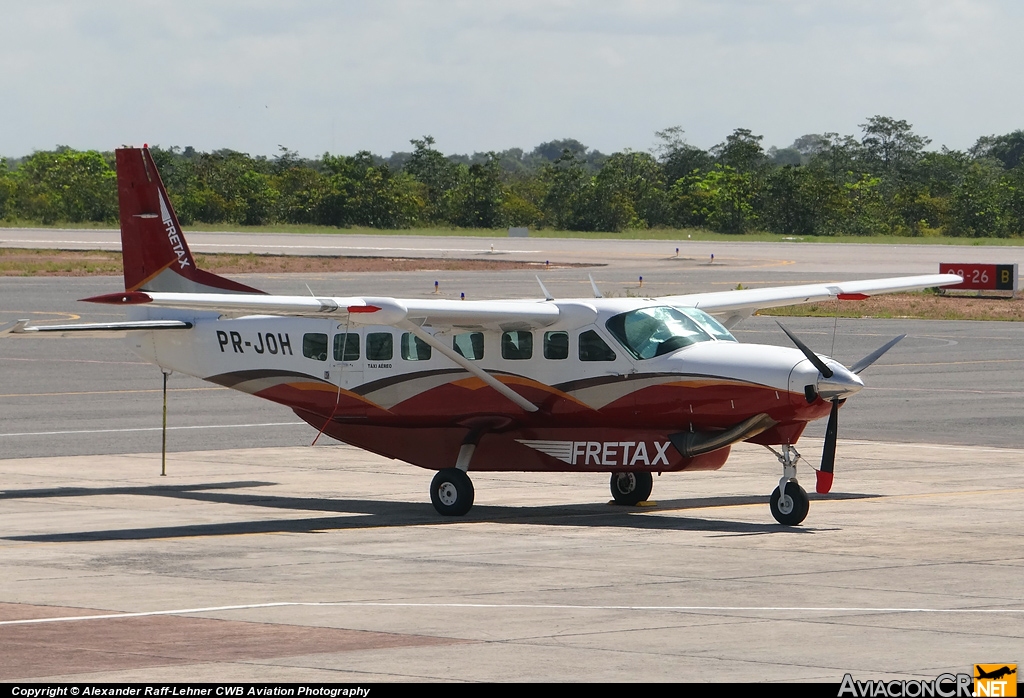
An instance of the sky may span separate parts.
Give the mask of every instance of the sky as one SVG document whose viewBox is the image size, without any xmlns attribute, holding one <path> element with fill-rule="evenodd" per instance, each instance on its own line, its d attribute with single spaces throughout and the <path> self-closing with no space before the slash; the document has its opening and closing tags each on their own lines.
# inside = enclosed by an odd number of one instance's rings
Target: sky
<svg viewBox="0 0 1024 698">
<path fill-rule="evenodd" d="M 613 2 L 560 0 L 361 0 L 201 0 L 0 0 L 0 156 L 18 157 L 61 144 L 77 149 L 110 150 L 121 145 L 192 146 L 200 150 L 227 148 L 271 157 L 283 146 L 306 157 L 368 150 L 383 155 L 412 149 L 408 140 L 430 134 L 445 154 L 532 147 L 552 139 L 573 138 L 603 152 L 652 149 L 658 130 L 679 125 L 691 144 L 708 149 L 739 127 L 764 136 L 763 146 L 786 147 L 802 134 L 830 132 L 860 136 L 859 125 L 875 114 L 906 120 L 936 148 L 968 149 L 979 136 L 1024 129 L 1024 93 L 1020 71 L 1024 63 L 1024 4 L 1017 0 L 699 0 Z"/>
</svg>

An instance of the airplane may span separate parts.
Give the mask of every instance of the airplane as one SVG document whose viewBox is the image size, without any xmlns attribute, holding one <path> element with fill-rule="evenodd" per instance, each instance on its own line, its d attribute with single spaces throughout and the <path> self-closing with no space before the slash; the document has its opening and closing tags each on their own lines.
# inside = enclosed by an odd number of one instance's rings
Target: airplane
<svg viewBox="0 0 1024 698">
<path fill-rule="evenodd" d="M 982 670 L 980 665 L 975 665 L 976 679 L 989 679 L 998 680 L 1017 672 L 1015 667 L 1011 669 L 1010 666 L 1006 665 L 998 669 L 988 672 Z"/>
<path fill-rule="evenodd" d="M 603 298 L 593 282 L 594 298 L 554 299 L 541 283 L 544 299 L 470 301 L 366 296 L 343 297 L 274 295 L 198 268 L 147 146 L 115 151 L 125 290 L 81 300 L 125 308 L 126 322 L 35 325 L 21 319 L 2 333 L 23 335 L 127 332 L 132 350 L 165 371 L 176 371 L 285 405 L 322 435 L 436 472 L 430 486 L 430 501 L 441 516 L 463 516 L 475 501 L 470 471 L 608 472 L 612 497 L 618 504 L 637 505 L 651 497 L 653 473 L 716 470 L 725 464 L 733 444 L 744 441 L 766 446 L 782 464 L 782 475 L 769 500 L 771 513 L 781 525 L 799 525 L 808 513 L 809 497 L 796 479 L 797 442 L 809 422 L 828 417 L 822 460 L 816 472 L 816 491 L 829 493 L 833 480 L 840 405 L 864 386 L 859 374 L 904 337 L 898 337 L 849 367 L 811 350 L 783 326 L 796 348 L 739 343 L 728 329 L 758 309 L 958 284 L 960 276 L 943 274 L 644 298 Z"/>
</svg>

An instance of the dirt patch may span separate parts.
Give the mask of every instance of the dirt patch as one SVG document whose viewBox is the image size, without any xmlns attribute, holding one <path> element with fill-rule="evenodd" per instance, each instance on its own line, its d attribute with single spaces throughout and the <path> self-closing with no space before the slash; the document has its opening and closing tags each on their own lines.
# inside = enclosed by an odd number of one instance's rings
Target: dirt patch
<svg viewBox="0 0 1024 698">
<path fill-rule="evenodd" d="M 833 301 L 762 310 L 758 315 L 792 316 L 835 317 L 838 311 L 840 317 L 900 318 L 923 319 L 966 320 L 1024 321 L 1024 298 L 1011 299 L 957 295 L 940 295 L 932 293 L 909 293 L 905 294 L 885 294 L 871 297 L 862 301 Z"/>
<path fill-rule="evenodd" d="M 385 272 L 420 271 L 479 271 L 533 269 L 546 268 L 544 263 L 489 259 L 367 257 L 210 254 L 196 254 L 198 267 L 217 274 L 276 273 Z M 67 276 L 122 275 L 121 252 L 17 249 L 13 248 L 0 248 L 0 276 Z M 551 264 L 549 268 L 562 268 L 593 265 L 571 264 Z"/>
</svg>

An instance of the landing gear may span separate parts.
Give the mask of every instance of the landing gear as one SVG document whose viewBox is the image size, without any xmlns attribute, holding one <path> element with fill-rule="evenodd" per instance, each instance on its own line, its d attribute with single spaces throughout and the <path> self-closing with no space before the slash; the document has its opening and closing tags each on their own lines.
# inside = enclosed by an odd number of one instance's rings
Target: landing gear
<svg viewBox="0 0 1024 698">
<path fill-rule="evenodd" d="M 610 487 L 613 498 L 616 503 L 624 505 L 635 505 L 648 499 L 653 487 L 653 479 L 650 472 L 616 472 L 611 475 Z"/>
<path fill-rule="evenodd" d="M 770 509 L 775 519 L 783 525 L 794 526 L 800 524 L 805 518 L 809 509 L 809 500 L 806 491 L 795 481 L 791 481 L 786 484 L 784 495 L 778 487 L 774 490 L 770 498 Z"/>
<path fill-rule="evenodd" d="M 769 503 L 773 517 L 781 524 L 789 526 L 799 525 L 806 518 L 809 508 L 809 500 L 806 492 L 798 483 L 796 479 L 796 463 L 802 457 L 792 445 L 783 444 L 781 453 L 769 447 L 783 466 L 783 474 L 778 486 L 772 493 Z"/>
<path fill-rule="evenodd" d="M 474 488 L 471 480 L 465 472 L 458 468 L 449 468 L 438 471 L 431 483 L 430 494 L 433 505 L 438 513 L 445 516 L 463 516 L 469 511 L 473 504 L 474 498 Z"/>
</svg>

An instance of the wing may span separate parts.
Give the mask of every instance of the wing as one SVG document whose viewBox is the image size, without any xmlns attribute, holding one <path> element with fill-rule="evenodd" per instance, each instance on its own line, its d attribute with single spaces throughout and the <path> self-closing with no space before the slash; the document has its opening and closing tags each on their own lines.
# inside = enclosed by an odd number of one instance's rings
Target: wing
<svg viewBox="0 0 1024 698">
<path fill-rule="evenodd" d="M 323 297 L 234 294 L 147 292 L 136 291 L 104 295 L 82 300 L 89 302 L 117 305 L 137 305 L 218 312 L 228 315 L 276 315 L 306 317 L 349 317 L 352 324 L 387 325 L 396 326 L 407 322 L 457 328 L 510 330 L 546 327 L 559 320 L 560 312 L 556 304 L 544 301 L 462 301 L 419 299 L 399 299 L 380 297 Z"/>
<path fill-rule="evenodd" d="M 409 331 L 528 412 L 538 411 L 538 407 L 521 396 L 485 370 L 454 351 L 452 347 L 422 329 L 423 324 L 461 329 L 495 329 L 503 331 L 522 330 L 549 326 L 560 319 L 560 310 L 555 304 L 544 301 L 463 301 L 403 299 L 376 297 L 320 297 L 237 294 L 156 292 L 134 291 L 83 299 L 90 302 L 118 305 L 136 305 L 217 312 L 230 315 L 273 315 L 346 318 L 351 324 L 386 325 Z"/>
<path fill-rule="evenodd" d="M 947 286 L 962 283 L 962 278 L 952 274 L 936 274 L 915 276 L 842 282 L 831 284 L 815 284 L 739 290 L 667 297 L 661 299 L 674 305 L 698 308 L 724 319 L 723 323 L 729 328 L 760 309 L 839 299 L 861 299 L 877 294 L 919 290 L 927 288 Z"/>
</svg>

